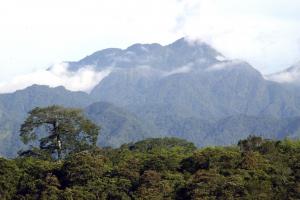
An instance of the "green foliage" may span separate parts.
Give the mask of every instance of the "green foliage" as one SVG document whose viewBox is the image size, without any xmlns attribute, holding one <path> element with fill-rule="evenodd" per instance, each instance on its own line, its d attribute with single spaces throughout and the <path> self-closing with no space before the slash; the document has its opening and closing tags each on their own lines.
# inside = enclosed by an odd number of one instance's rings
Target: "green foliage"
<svg viewBox="0 0 300 200">
<path fill-rule="evenodd" d="M 17 185 L 19 181 L 20 175 L 20 171 L 18 167 L 14 161 L 3 159 L 5 158 L 0 158 L 0 199 L 6 200 L 7 199 L 12 199 L 12 198 L 15 194 L 17 190 Z"/>
<path fill-rule="evenodd" d="M 35 154 L 35 155 L 48 153 L 50 155 L 57 154 L 57 158 L 60 159 L 70 153 L 90 149 L 95 147 L 99 130 L 99 128 L 90 121 L 84 117 L 82 111 L 77 109 L 65 108 L 58 106 L 52 106 L 44 108 L 36 108 L 29 112 L 29 116 L 21 126 L 20 135 L 22 140 L 25 144 L 39 140 L 39 147 L 41 151 L 39 152 L 35 149 L 21 153 L 22 155 Z"/>
<path fill-rule="evenodd" d="M 131 150 L 132 151 L 146 152 L 150 152 L 151 150 L 165 148 L 163 149 L 168 149 L 176 147 L 181 147 L 183 151 L 187 152 L 186 153 L 192 152 L 197 149 L 196 148 L 194 144 L 185 140 L 177 138 L 149 138 L 151 139 L 146 139 L 142 141 L 137 142 L 133 144 L 126 144 L 121 147 L 122 148 L 127 148 Z"/>
<path fill-rule="evenodd" d="M 93 180 L 96 179 L 109 171 L 111 167 L 108 159 L 100 155 L 93 155 L 88 152 L 82 152 L 72 155 L 66 159 L 62 167 L 61 172 L 63 176 L 65 186 L 81 185 L 84 185 Z"/>
<path fill-rule="evenodd" d="M 257 199 L 272 199 L 276 200 L 287 199 L 300 199 L 300 150 L 299 141 L 286 140 L 280 141 L 272 141 L 252 136 L 240 142 L 238 146 L 224 147 L 209 147 L 201 149 L 195 149 L 191 143 L 173 138 L 149 139 L 132 144 L 128 144 L 116 149 L 108 148 L 73 153 L 61 161 L 40 159 L 39 157 L 23 157 L 12 160 L 0 159 L 0 200 L 18 199 L 29 200 L 33 199 L 74 200 L 96 200 L 100 199 L 115 200 L 150 199 L 158 200 L 173 199 L 182 200 L 197 199 L 240 200 Z"/>
<path fill-rule="evenodd" d="M 59 189 L 60 185 L 59 180 L 55 172 L 60 169 L 61 165 L 60 163 L 42 160 L 37 158 L 29 157 L 25 158 L 16 159 L 15 161 L 21 171 L 21 174 L 17 189 L 16 199 L 55 199 L 54 197 L 59 195 L 60 191 Z"/>
</svg>

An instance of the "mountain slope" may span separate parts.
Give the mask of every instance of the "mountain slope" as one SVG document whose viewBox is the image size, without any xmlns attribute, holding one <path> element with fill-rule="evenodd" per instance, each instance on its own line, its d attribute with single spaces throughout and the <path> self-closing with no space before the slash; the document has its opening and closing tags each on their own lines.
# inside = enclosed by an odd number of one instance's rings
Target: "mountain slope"
<svg viewBox="0 0 300 200">
<path fill-rule="evenodd" d="M 300 62 L 290 67 L 289 68 L 277 73 L 275 73 L 268 75 L 264 76 L 266 77 L 266 79 L 276 82 L 287 84 L 295 85 L 300 86 Z"/>
<path fill-rule="evenodd" d="M 153 127 L 137 118 L 135 115 L 130 113 L 123 109 L 117 107 L 109 103 L 103 102 L 97 102 L 85 108 L 85 112 L 88 118 L 90 118 L 94 123 L 98 124 L 101 128 L 100 134 L 98 140 L 98 144 L 101 146 L 108 146 L 117 147 L 122 144 L 140 140 L 147 138 L 159 137 L 158 131 Z"/>
<path fill-rule="evenodd" d="M 79 92 L 70 92 L 62 87 L 52 88 L 35 85 L 24 90 L 11 94 L 0 95 L 0 155 L 11 157 L 16 155 L 16 154 L 23 146 L 19 138 L 19 129 L 21 124 L 25 119 L 28 112 L 36 107 L 43 107 L 51 105 L 57 105 L 80 108 L 84 109 L 87 116 L 97 124 L 101 126 L 101 133 L 98 142 L 99 145 L 104 146 L 111 146 L 116 147 L 121 145 L 121 144 L 140 140 L 151 137 L 157 137 L 161 136 L 155 128 L 140 120 L 134 115 L 121 108 L 116 107 L 109 103 L 99 102 L 95 104 L 93 99 L 85 93 Z"/>
<path fill-rule="evenodd" d="M 237 60 L 228 60 L 220 53 L 207 44 L 182 38 L 169 45 L 164 46 L 157 44 L 136 44 L 124 49 L 118 49 L 114 48 L 101 50 L 77 62 L 69 62 L 69 69 L 74 71 L 92 65 L 99 71 L 108 69 L 112 72 L 107 76 L 88 94 L 80 92 L 69 92 L 62 87 L 52 88 L 44 86 L 35 86 L 10 94 L 0 94 L 0 154 L 14 155 L 20 144 L 18 137 L 18 130 L 19 126 L 25 118 L 28 111 L 37 106 L 45 106 L 56 104 L 71 107 L 85 108 L 86 114 L 94 121 L 103 127 L 103 133 L 99 140 L 99 144 L 104 145 L 118 146 L 124 142 L 136 141 L 147 137 L 170 136 L 175 136 L 187 139 L 194 142 L 199 146 L 236 143 L 239 139 L 244 138 L 251 134 L 257 134 L 270 138 L 299 137 L 298 124 L 300 113 L 300 95 L 298 87 L 267 80 L 263 75 L 246 62 Z M 294 73 L 296 68 L 288 70 Z M 14 144 L 15 148 L 11 148 Z"/>
<path fill-rule="evenodd" d="M 264 127 L 260 120 L 264 119 L 266 130 L 273 130 L 270 124 L 278 123 L 280 119 L 285 118 L 296 117 L 300 115 L 300 96 L 294 89 L 275 82 L 266 80 L 261 74 L 246 62 L 233 60 L 219 59 L 222 55 L 204 43 L 190 43 L 183 38 L 171 44 L 166 46 L 136 44 L 125 50 L 119 50 L 115 59 L 123 62 L 111 62 L 115 70 L 97 86 L 91 93 L 94 98 L 103 101 L 111 102 L 116 105 L 127 109 L 145 121 L 151 122 L 166 135 L 179 136 L 196 141 L 200 145 L 208 143 L 213 144 L 223 142 L 212 139 L 208 139 L 205 143 L 202 137 L 213 131 L 210 127 L 218 127 L 223 119 L 229 120 L 233 116 L 254 116 L 258 120 L 240 119 L 245 128 L 236 129 L 233 139 L 242 137 L 243 133 L 238 133 L 239 130 L 249 134 L 256 129 L 252 126 Z M 103 52 L 99 52 L 85 59 L 81 63 L 91 63 Z M 193 128 L 186 129 L 185 125 L 182 131 L 182 124 L 190 124 Z M 101 63 L 94 62 L 99 69 L 105 66 Z M 266 133 L 258 132 L 263 135 L 269 136 L 271 132 L 267 131 Z M 247 129 L 248 123 L 254 123 L 248 125 L 253 128 Z M 233 126 L 239 126 L 232 123 L 227 123 Z M 224 144 L 230 140 L 225 139 Z M 233 120 L 238 124 L 238 120 Z M 225 131 L 231 129 L 227 127 Z"/>
<path fill-rule="evenodd" d="M 98 100 L 111 102 L 118 106 L 125 107 L 137 114 L 141 116 L 145 115 L 144 110 L 163 110 L 166 112 L 171 109 L 175 115 L 179 114 L 185 117 L 195 117 L 213 120 L 238 114 L 271 116 L 276 118 L 296 116 L 300 114 L 300 98 L 298 94 L 277 83 L 265 80 L 261 74 L 246 62 L 223 60 L 216 59 L 222 55 L 205 44 L 191 44 L 183 38 L 171 44 L 166 46 L 154 45 L 145 45 L 137 44 L 125 50 L 118 50 L 119 53 L 108 63 L 103 61 L 105 51 L 101 51 L 78 62 L 76 66 L 90 64 L 94 63 L 98 69 L 109 66 L 113 68 L 113 72 L 96 86 L 90 94 Z M 122 59 L 122 63 L 117 61 Z"/>
<path fill-rule="evenodd" d="M 42 86 L 34 85 L 24 90 L 21 90 L 11 94 L 1 94 L 0 97 L 0 140 L 0 155 L 12 156 L 16 155 L 16 152 L 21 148 L 22 144 L 19 138 L 19 130 L 21 123 L 25 120 L 27 113 L 31 110 L 36 107 L 43 107 L 51 105 L 60 105 L 70 107 L 77 107 L 81 108 L 86 106 L 93 102 L 92 98 L 85 93 L 81 92 L 71 92 L 67 90 L 62 87 L 52 88 L 47 87 L 49 86 Z"/>
</svg>

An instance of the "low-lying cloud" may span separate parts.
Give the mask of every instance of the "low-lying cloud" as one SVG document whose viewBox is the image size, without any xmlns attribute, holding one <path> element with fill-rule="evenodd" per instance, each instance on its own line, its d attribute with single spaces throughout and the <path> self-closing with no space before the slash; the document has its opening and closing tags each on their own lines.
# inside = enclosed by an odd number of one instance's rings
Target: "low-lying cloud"
<svg viewBox="0 0 300 200">
<path fill-rule="evenodd" d="M 298 81 L 299 77 L 300 77 L 300 73 L 298 72 L 297 74 L 288 72 L 284 72 L 282 73 L 277 74 L 270 76 L 268 76 L 264 77 L 268 80 L 269 80 L 281 83 L 291 83 L 297 81 Z"/>
<path fill-rule="evenodd" d="M 175 69 L 167 72 L 164 72 L 164 76 L 169 76 L 177 74 L 181 74 L 188 73 L 192 70 L 192 65 L 190 64 L 188 65 L 186 65 Z"/>
<path fill-rule="evenodd" d="M 206 71 L 215 71 L 222 70 L 234 67 L 238 67 L 239 65 L 240 64 L 244 62 L 240 60 L 230 60 L 232 61 L 219 62 L 221 63 L 214 64 L 207 68 Z"/>
<path fill-rule="evenodd" d="M 61 63 L 53 66 L 47 70 L 42 70 L 36 71 L 32 73 L 16 76 L 16 77 L 9 81 L 0 83 L 0 93 L 11 93 L 17 90 L 21 90 L 34 84 L 43 85 L 47 85 L 51 87 L 63 86 L 67 89 L 71 91 L 81 91 L 89 93 L 100 81 L 110 74 L 111 69 L 107 69 L 100 71 L 95 70 L 95 66 L 85 66 L 76 71 L 69 70 L 69 63 Z"/>
<path fill-rule="evenodd" d="M 266 76 L 265 75 L 265 79 L 281 83 L 289 83 L 300 84 L 300 63 L 299 63 L 294 66 L 290 68 L 287 70 L 277 73 Z"/>
<path fill-rule="evenodd" d="M 299 21 L 300 13 L 298 9 L 300 5 L 300 1 L 294 0 L 287 1 L 283 0 L 271 1 L 273 0 L 248 0 L 244 1 L 230 0 L 188 0 L 190 1 L 178 0 L 184 8 L 178 18 L 177 25 L 174 32 L 207 42 L 219 51 L 225 56 L 230 59 L 240 59 L 248 62 L 264 74 L 274 73 L 290 66 L 299 60 L 300 52 L 300 45 L 299 41 L 300 29 Z"/>
<path fill-rule="evenodd" d="M 29 0 L 25 1 L 11 0 L 9 1 L 1 1 L 0 11 L 1 15 L 0 22 L 1 28 L 0 45 L 0 80 L 7 80 L 18 74 L 31 71 L 35 67 L 41 68 L 57 60 L 78 60 L 90 52 L 112 47 L 124 48 L 135 43 L 160 43 L 164 45 L 184 36 L 190 36 L 202 40 L 211 45 L 229 59 L 241 59 L 247 61 L 264 74 L 274 73 L 290 66 L 300 59 L 300 14 L 299 10 L 300 0 L 181 0 L 134 0 L 122 1 L 118 0 L 102 1 L 93 0 L 79 1 L 65 1 L 57 0 L 45 1 Z"/>
</svg>

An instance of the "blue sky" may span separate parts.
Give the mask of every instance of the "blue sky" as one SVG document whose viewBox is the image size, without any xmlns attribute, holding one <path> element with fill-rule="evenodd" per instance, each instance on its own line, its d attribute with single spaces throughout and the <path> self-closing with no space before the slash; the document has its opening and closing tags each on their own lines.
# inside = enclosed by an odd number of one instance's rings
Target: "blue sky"
<svg viewBox="0 0 300 200">
<path fill-rule="evenodd" d="M 45 69 L 54 64 L 62 61 L 77 60 L 100 49 L 111 47 L 125 48 L 133 43 L 148 43 L 157 42 L 163 44 L 167 44 L 183 36 L 189 36 L 207 42 L 216 48 L 229 58 L 243 59 L 249 62 L 263 73 L 269 73 L 281 70 L 300 60 L 300 0 L 294 0 L 162 0 L 84 0 L 28 0 L 24 1 L 14 0 L 0 0 L 0 85 L 16 76 Z"/>
</svg>

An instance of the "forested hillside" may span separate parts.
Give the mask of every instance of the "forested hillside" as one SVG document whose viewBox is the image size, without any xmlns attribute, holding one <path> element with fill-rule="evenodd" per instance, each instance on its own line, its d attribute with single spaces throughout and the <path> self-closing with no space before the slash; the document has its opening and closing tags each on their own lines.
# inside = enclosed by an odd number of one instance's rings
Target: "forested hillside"
<svg viewBox="0 0 300 200">
<path fill-rule="evenodd" d="M 155 139 L 149 139 L 135 143 L 126 144 L 117 149 L 107 148 L 98 148 L 71 154 L 63 160 L 42 159 L 38 157 L 20 157 L 10 160 L 0 157 L 0 199 L 6 200 L 13 199 L 37 199 L 66 200 L 121 199 L 176 199 L 180 200 L 197 199 L 274 199 L 300 199 L 300 141 L 292 141 L 288 140 L 278 141 L 265 140 L 253 136 L 241 141 L 237 145 L 222 147 L 209 147 L 198 149 L 191 143 L 180 139 L 171 138 Z"/>
<path fill-rule="evenodd" d="M 152 44 L 135 44 L 125 49 L 110 48 L 98 51 L 76 62 L 66 62 L 67 70 L 70 74 L 75 74 L 92 66 L 98 74 L 109 72 L 89 93 L 69 91 L 63 87 L 52 88 L 47 86 L 36 85 L 8 94 L 0 94 L 0 156 L 15 157 L 19 149 L 23 147 L 19 137 L 19 128 L 30 110 L 34 108 L 54 105 L 81 108 L 91 120 L 102 128 L 97 145 L 118 147 L 122 144 L 136 141 L 151 137 L 176 137 L 195 142 L 196 147 L 202 147 L 212 145 L 232 145 L 252 134 L 276 140 L 287 138 L 300 138 L 300 103 L 299 86 L 271 81 L 245 61 L 228 59 L 211 46 L 203 42 L 192 43 L 184 37 L 168 45 Z"/>
</svg>

